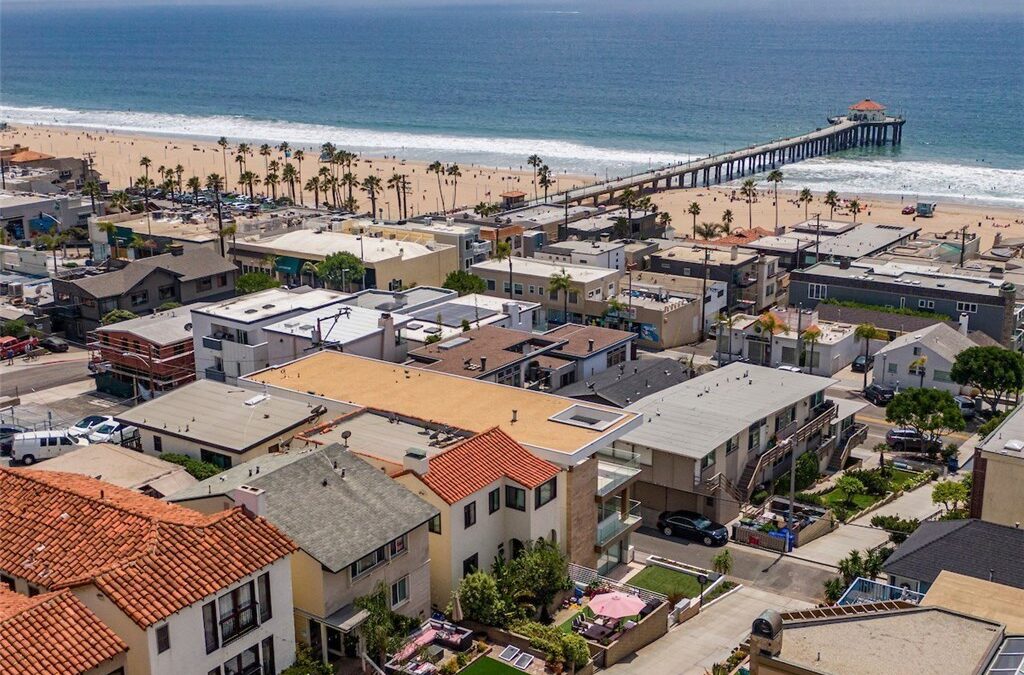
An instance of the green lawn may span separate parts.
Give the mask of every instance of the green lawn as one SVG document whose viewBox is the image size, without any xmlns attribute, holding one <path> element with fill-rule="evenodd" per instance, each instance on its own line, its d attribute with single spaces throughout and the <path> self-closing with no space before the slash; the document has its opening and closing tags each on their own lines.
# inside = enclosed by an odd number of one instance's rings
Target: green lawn
<svg viewBox="0 0 1024 675">
<path fill-rule="evenodd" d="M 477 660 L 458 673 L 461 675 L 519 675 L 521 671 L 498 660 L 486 656 Z"/>
<path fill-rule="evenodd" d="M 847 502 L 846 494 L 842 490 L 834 489 L 822 495 L 823 502 L 827 506 L 840 505 L 844 508 L 850 508 Z M 859 511 L 866 508 L 883 497 L 864 494 L 854 495 L 852 510 Z"/>
<path fill-rule="evenodd" d="M 889 478 L 890 489 L 895 492 L 896 491 L 904 489 L 907 485 L 917 479 L 918 474 L 913 473 L 897 469 L 893 469 Z"/>
<path fill-rule="evenodd" d="M 700 593 L 701 588 L 695 576 L 679 572 L 658 566 L 653 565 L 647 567 L 626 582 L 630 585 L 656 592 L 668 596 L 678 594 L 687 598 L 697 597 Z"/>
</svg>

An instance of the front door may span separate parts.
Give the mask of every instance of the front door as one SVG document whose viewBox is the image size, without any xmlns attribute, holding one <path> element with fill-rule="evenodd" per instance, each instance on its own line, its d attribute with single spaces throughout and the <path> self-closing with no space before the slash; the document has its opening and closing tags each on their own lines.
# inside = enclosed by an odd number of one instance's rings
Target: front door
<svg viewBox="0 0 1024 675">
<path fill-rule="evenodd" d="M 332 662 L 345 656 L 345 652 L 343 635 L 341 631 L 335 628 L 328 626 L 326 630 L 327 661 Z"/>
</svg>

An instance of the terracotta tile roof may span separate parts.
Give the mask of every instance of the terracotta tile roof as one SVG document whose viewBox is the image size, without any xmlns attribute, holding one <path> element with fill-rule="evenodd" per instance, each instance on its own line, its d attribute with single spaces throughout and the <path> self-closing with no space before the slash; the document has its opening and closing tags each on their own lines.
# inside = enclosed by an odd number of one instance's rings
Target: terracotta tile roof
<svg viewBox="0 0 1024 675">
<path fill-rule="evenodd" d="M 208 516 L 82 475 L 21 469 L 0 469 L 0 569 L 48 589 L 93 583 L 139 626 L 147 627 L 295 551 L 295 544 L 262 518 L 250 519 L 239 508 Z"/>
<path fill-rule="evenodd" d="M 453 504 L 501 478 L 506 477 L 528 488 L 535 488 L 558 474 L 558 467 L 533 455 L 499 428 L 495 427 L 457 444 L 440 454 L 430 459 L 428 472 L 419 478 L 448 504 Z"/>
<path fill-rule="evenodd" d="M 763 237 L 774 236 L 774 231 L 756 226 L 750 229 L 733 230 L 730 234 L 713 240 L 714 244 L 733 245 L 742 245 L 747 244 Z"/>
<path fill-rule="evenodd" d="M 54 159 L 53 155 L 25 149 L 12 155 L 8 158 L 8 162 L 13 164 L 35 161 Z"/>
<path fill-rule="evenodd" d="M 865 99 L 855 104 L 850 106 L 849 110 L 854 111 L 884 111 L 886 107 L 870 99 Z"/>
<path fill-rule="evenodd" d="M 0 591 L 0 671 L 28 675 L 76 675 L 87 671 L 127 651 L 128 647 L 120 638 L 68 590 L 61 591 L 30 597 L 15 593 L 2 587 Z M 8 670 L 4 664 L 16 664 L 16 670 Z"/>
</svg>

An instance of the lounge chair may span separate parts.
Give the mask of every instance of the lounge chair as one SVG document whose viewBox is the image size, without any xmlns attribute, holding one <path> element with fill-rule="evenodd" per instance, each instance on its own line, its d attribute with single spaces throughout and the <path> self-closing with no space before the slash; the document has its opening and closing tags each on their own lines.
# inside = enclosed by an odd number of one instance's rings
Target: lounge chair
<svg viewBox="0 0 1024 675">
<path fill-rule="evenodd" d="M 534 659 L 533 655 L 523 652 L 515 661 L 513 665 L 521 670 L 526 670 L 531 664 Z"/>
<path fill-rule="evenodd" d="M 520 650 L 513 646 L 509 645 L 500 653 L 499 657 L 501 660 L 512 664 L 520 654 Z"/>
</svg>

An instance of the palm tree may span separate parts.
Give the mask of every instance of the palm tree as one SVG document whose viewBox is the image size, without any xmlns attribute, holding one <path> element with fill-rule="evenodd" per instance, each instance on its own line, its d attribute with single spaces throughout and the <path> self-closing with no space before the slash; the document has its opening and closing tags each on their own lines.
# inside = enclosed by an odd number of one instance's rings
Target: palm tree
<svg viewBox="0 0 1024 675">
<path fill-rule="evenodd" d="M 427 167 L 427 171 L 436 174 L 441 205 L 442 213 L 446 213 L 448 211 L 445 207 L 444 195 L 442 190 L 441 179 L 442 174 L 445 173 L 445 167 L 440 161 L 435 161 Z"/>
<path fill-rule="evenodd" d="M 281 154 L 287 158 L 288 153 L 290 146 L 286 141 L 282 141 L 277 147 L 277 149 Z"/>
<path fill-rule="evenodd" d="M 232 247 L 233 258 L 236 254 L 234 244 L 234 239 L 237 229 L 235 225 L 231 224 L 225 226 L 218 230 L 218 234 L 220 245 L 220 249 L 221 257 L 226 258 L 226 248 L 225 239 L 229 236 L 232 238 L 233 248 Z"/>
<path fill-rule="evenodd" d="M 507 259 L 509 266 L 509 299 L 513 298 L 513 266 L 512 246 L 508 241 L 498 242 L 495 248 L 494 258 L 499 261 Z"/>
<path fill-rule="evenodd" d="M 151 254 L 152 250 L 155 245 L 152 240 L 145 240 L 137 234 L 134 234 L 128 244 L 128 247 L 136 251 L 137 257 L 145 257 Z"/>
<path fill-rule="evenodd" d="M 296 164 L 297 180 L 300 186 L 303 185 L 302 178 L 302 169 L 301 165 L 305 155 L 303 150 L 299 149 L 293 152 L 293 158 Z M 299 193 L 300 200 L 300 204 L 304 205 L 304 194 L 301 189 Z"/>
<path fill-rule="evenodd" d="M 179 193 L 183 193 L 182 177 L 185 170 L 181 164 L 177 164 L 174 168 L 173 171 L 175 178 L 176 185 Z"/>
<path fill-rule="evenodd" d="M 770 311 L 764 311 L 755 322 L 755 326 L 759 327 L 761 331 L 769 334 L 769 336 L 774 336 L 779 334 L 788 332 L 790 328 L 784 321 L 775 314 Z"/>
<path fill-rule="evenodd" d="M 858 199 L 852 199 L 848 204 L 848 208 L 853 217 L 853 222 L 856 223 L 857 216 L 861 211 L 861 206 Z"/>
<path fill-rule="evenodd" d="M 562 292 L 563 296 L 563 323 L 569 324 L 568 305 L 569 294 L 573 288 L 571 274 L 570 276 L 563 267 L 560 273 L 552 274 L 549 279 L 548 287 L 551 292 Z"/>
<path fill-rule="evenodd" d="M 813 374 L 815 346 L 820 340 L 822 336 L 822 331 L 818 326 L 812 325 L 805 330 L 802 335 L 802 339 L 805 343 L 810 345 L 810 353 L 808 361 L 808 374 Z M 797 365 L 803 365 L 799 363 Z"/>
<path fill-rule="evenodd" d="M 823 200 L 824 204 L 830 207 L 830 219 L 834 218 L 834 211 L 838 204 L 839 200 L 838 193 L 834 190 L 829 190 L 826 194 Z"/>
<path fill-rule="evenodd" d="M 113 222 L 107 221 L 101 221 L 97 223 L 98 229 L 107 235 L 108 241 L 112 244 L 111 252 L 108 256 L 108 260 L 112 257 L 117 257 L 118 249 L 117 236 L 116 238 L 117 228 Z"/>
<path fill-rule="evenodd" d="M 910 370 L 912 371 L 916 370 L 920 378 L 919 387 L 923 389 L 926 370 L 926 366 L 928 359 L 927 355 L 921 355 L 920 357 L 912 361 L 909 365 Z"/>
<path fill-rule="evenodd" d="M 734 218 L 733 212 L 729 209 L 726 209 L 722 215 L 722 221 L 723 231 L 727 234 L 731 234 L 731 228 Z"/>
<path fill-rule="evenodd" d="M 875 580 L 881 573 L 886 560 L 886 557 L 881 550 L 868 550 L 863 562 L 863 573 L 871 580 Z"/>
<path fill-rule="evenodd" d="M 281 173 L 281 177 L 282 181 L 288 184 L 289 194 L 293 204 L 295 203 L 295 184 L 298 177 L 296 169 L 292 163 L 288 162 L 284 166 Z"/>
<path fill-rule="evenodd" d="M 187 187 L 192 191 L 193 195 L 193 204 L 198 206 L 198 194 L 202 186 L 199 178 L 193 175 L 187 182 Z"/>
<path fill-rule="evenodd" d="M 616 297 L 610 297 L 607 302 L 603 316 L 605 319 L 605 327 L 608 323 L 607 318 L 608 315 L 614 314 L 617 322 L 616 327 L 621 328 L 624 321 L 628 322 L 629 318 L 627 313 L 628 305 L 620 300 Z"/>
<path fill-rule="evenodd" d="M 221 191 L 224 185 L 224 180 L 218 173 L 210 173 L 205 180 L 205 189 L 217 192 Z"/>
<path fill-rule="evenodd" d="M 319 200 L 320 183 L 319 178 L 315 176 L 308 179 L 303 187 L 304 191 L 311 191 L 314 195 L 314 206 L 318 209 L 320 205 Z"/>
<path fill-rule="evenodd" d="M 672 220 L 672 216 L 666 211 L 660 213 L 658 218 L 661 226 L 668 228 L 671 224 Z"/>
<path fill-rule="evenodd" d="M 544 190 L 544 200 L 547 201 L 549 189 L 555 184 L 552 178 L 550 169 L 546 164 L 541 166 L 538 172 L 538 185 Z"/>
<path fill-rule="evenodd" d="M 126 191 L 116 191 L 111 196 L 110 203 L 111 207 L 116 208 L 121 212 L 127 212 L 131 205 L 131 198 Z"/>
<path fill-rule="evenodd" d="M 446 174 L 452 178 L 453 182 L 453 188 L 452 207 L 454 210 L 457 206 L 457 200 L 456 202 L 458 178 L 462 175 L 459 165 L 454 163 L 446 168 Z"/>
<path fill-rule="evenodd" d="M 264 157 L 265 161 L 265 173 L 269 173 L 270 171 L 268 163 L 271 152 L 271 148 L 269 144 L 264 143 L 260 146 L 259 150 L 259 154 Z"/>
<path fill-rule="evenodd" d="M 90 180 L 85 182 L 82 190 L 83 194 L 90 197 L 91 205 L 91 212 L 94 216 L 96 213 L 96 198 L 102 196 L 102 193 L 98 184 L 95 180 Z"/>
<path fill-rule="evenodd" d="M 724 329 L 728 331 L 727 339 L 728 343 L 727 348 L 730 360 L 731 361 L 733 356 L 732 347 L 732 330 L 735 323 L 735 319 L 726 309 L 718 314 L 716 321 L 720 332 Z M 721 355 L 719 349 L 718 361 L 721 366 Z"/>
<path fill-rule="evenodd" d="M 694 227 L 694 236 L 705 240 L 709 240 L 715 237 L 718 233 L 721 227 L 718 223 L 708 222 L 702 222 Z"/>
<path fill-rule="evenodd" d="M 246 170 L 241 174 L 238 184 L 248 189 L 249 196 L 251 201 L 254 201 L 254 184 L 258 181 L 258 177 L 254 172 Z"/>
<path fill-rule="evenodd" d="M 691 202 L 688 207 L 687 212 L 692 216 L 693 222 L 693 230 L 692 235 L 695 240 L 697 237 L 697 216 L 699 216 L 701 212 L 701 208 L 699 203 L 695 202 Z"/>
<path fill-rule="evenodd" d="M 377 195 L 381 192 L 382 188 L 380 178 L 376 176 L 370 175 L 363 180 L 361 187 L 367 194 L 371 202 L 371 217 L 375 220 L 378 216 L 376 206 Z"/>
<path fill-rule="evenodd" d="M 245 161 L 245 156 L 240 152 L 235 155 L 234 161 L 238 164 L 239 176 L 240 181 L 241 177 L 244 171 Z"/>
<path fill-rule="evenodd" d="M 330 166 L 321 166 L 318 171 L 317 175 L 320 180 L 320 188 L 324 194 L 324 202 L 330 204 L 329 194 L 333 196 L 334 205 L 337 206 L 338 196 L 336 191 L 337 187 L 337 180 L 331 172 Z"/>
<path fill-rule="evenodd" d="M 756 181 L 750 177 L 744 181 L 741 187 L 740 192 L 746 199 L 748 206 L 748 229 L 752 229 L 752 200 L 756 193 Z"/>
<path fill-rule="evenodd" d="M 397 210 L 400 219 L 403 213 L 402 207 L 403 201 L 403 192 L 402 188 L 404 180 L 404 176 L 402 174 L 395 172 L 387 181 L 386 188 L 395 190 L 397 202 Z"/>
<path fill-rule="evenodd" d="M 810 189 L 805 187 L 800 192 L 798 197 L 798 201 L 804 203 L 805 213 L 805 220 L 809 219 L 808 218 L 808 209 L 809 205 L 813 200 L 813 195 Z"/>
<path fill-rule="evenodd" d="M 54 231 L 55 232 L 39 235 L 39 241 L 53 254 L 54 274 L 56 275 L 58 269 L 56 251 L 67 241 L 68 237 L 67 233 Z"/>
<path fill-rule="evenodd" d="M 240 143 L 237 148 L 237 152 L 242 158 L 242 170 L 247 169 L 247 165 L 246 163 L 247 157 L 251 152 L 250 146 L 246 143 Z"/>
<path fill-rule="evenodd" d="M 347 196 L 346 203 L 350 204 L 356 201 L 352 190 L 360 187 L 360 183 L 355 174 L 350 171 L 346 171 L 340 179 L 335 177 L 332 188 L 342 187 L 347 190 Z M 337 204 L 337 196 L 335 200 Z"/>
<path fill-rule="evenodd" d="M 264 186 L 269 187 L 271 191 L 271 196 L 274 201 L 277 199 L 276 190 L 280 180 L 278 174 L 271 172 L 265 176 L 263 182 Z"/>
<path fill-rule="evenodd" d="M 342 208 L 348 211 L 355 213 L 359 208 L 358 204 L 358 200 L 353 196 L 345 199 L 342 203 Z"/>
<path fill-rule="evenodd" d="M 882 334 L 872 323 L 861 323 L 855 330 L 854 337 L 858 340 L 863 340 L 864 346 L 865 367 L 863 377 L 863 389 L 866 390 L 867 386 L 868 369 L 866 365 L 869 356 L 870 340 L 880 338 Z"/>
<path fill-rule="evenodd" d="M 775 228 L 777 229 L 779 224 L 778 215 L 778 184 L 783 181 L 783 174 L 781 170 L 775 169 L 770 172 L 767 177 L 766 180 L 773 183 L 774 191 L 775 213 Z"/>
<path fill-rule="evenodd" d="M 716 572 L 722 575 L 726 575 L 730 574 L 733 568 L 733 561 L 729 549 L 723 549 L 722 552 L 712 558 L 712 569 Z"/>
<path fill-rule="evenodd" d="M 533 176 L 534 196 L 535 200 L 537 197 L 537 176 L 539 167 L 543 164 L 541 157 L 536 154 L 528 156 L 527 164 L 533 167 Z"/>
<path fill-rule="evenodd" d="M 227 138 L 223 136 L 216 142 L 220 147 L 222 151 L 222 154 L 224 166 L 224 175 L 227 176 L 227 167 L 226 150 L 229 144 Z"/>
<path fill-rule="evenodd" d="M 632 212 L 635 206 L 638 196 L 637 191 L 632 188 L 626 188 L 620 196 L 619 201 L 620 206 L 624 207 L 627 211 L 626 236 L 628 236 L 629 230 L 632 226 Z"/>
<path fill-rule="evenodd" d="M 148 211 L 149 186 L 152 184 L 149 178 L 149 169 L 152 162 L 147 156 L 143 156 L 139 162 L 140 166 L 144 168 L 145 172 L 145 183 L 143 184 L 144 190 L 144 208 L 147 213 Z"/>
<path fill-rule="evenodd" d="M 281 167 L 280 163 L 276 160 L 271 160 L 269 163 L 269 172 L 274 173 L 280 173 L 280 169 Z"/>
<path fill-rule="evenodd" d="M 309 261 L 305 261 L 301 267 L 300 274 L 309 274 L 311 279 L 311 286 L 315 288 L 316 286 L 316 280 L 319 270 L 316 263 Z"/>
</svg>

